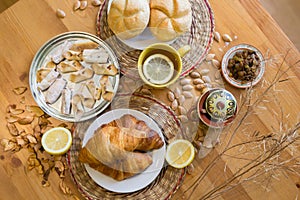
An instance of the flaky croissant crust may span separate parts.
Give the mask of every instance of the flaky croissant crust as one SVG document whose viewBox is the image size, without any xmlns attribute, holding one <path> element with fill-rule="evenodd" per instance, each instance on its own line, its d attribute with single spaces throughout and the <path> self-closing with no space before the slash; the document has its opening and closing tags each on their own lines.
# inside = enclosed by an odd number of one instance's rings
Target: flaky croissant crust
<svg viewBox="0 0 300 200">
<path fill-rule="evenodd" d="M 119 145 L 122 148 L 128 151 L 133 151 L 137 150 L 142 151 L 147 151 L 160 148 L 165 144 L 157 132 L 149 128 L 145 122 L 137 119 L 133 116 L 129 114 L 125 114 L 120 118 L 111 122 L 103 126 L 110 126 L 115 127 L 115 131 L 110 134 L 110 141 L 115 144 Z"/>
<path fill-rule="evenodd" d="M 144 121 L 137 120 L 134 116 L 127 114 L 129 115 L 124 115 L 120 118 L 109 123 L 103 125 L 96 130 L 94 135 L 80 151 L 79 154 L 79 161 L 87 164 L 96 170 L 119 181 L 135 175 L 145 170 L 148 166 L 152 164 L 152 158 L 148 151 L 162 147 L 164 143 L 158 133 L 148 127 Z"/>
</svg>

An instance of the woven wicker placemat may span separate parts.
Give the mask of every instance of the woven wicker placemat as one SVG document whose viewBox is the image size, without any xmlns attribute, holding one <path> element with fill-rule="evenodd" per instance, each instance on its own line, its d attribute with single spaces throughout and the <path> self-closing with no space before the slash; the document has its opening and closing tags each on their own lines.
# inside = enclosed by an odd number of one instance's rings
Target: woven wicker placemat
<svg viewBox="0 0 300 200">
<path fill-rule="evenodd" d="M 181 76 L 185 76 L 192 70 L 200 64 L 205 58 L 209 51 L 213 41 L 214 19 L 213 12 L 208 1 L 209 0 L 190 0 L 191 5 L 192 9 L 192 17 L 193 15 L 192 25 L 189 32 L 179 37 L 170 45 L 177 49 L 187 44 L 191 46 L 191 50 L 182 58 L 183 64 L 183 70 Z M 99 11 L 97 17 L 96 32 L 99 37 L 109 44 L 116 54 L 118 58 L 119 62 L 121 66 L 121 72 L 132 77 L 138 77 L 137 64 L 138 57 L 142 51 L 131 48 L 118 39 L 110 29 L 107 23 L 107 8 L 109 0 L 105 0 L 105 2 L 100 6 Z"/>
<path fill-rule="evenodd" d="M 185 169 L 176 169 L 167 165 L 165 165 L 156 179 L 148 186 L 138 191 L 130 193 L 117 193 L 109 191 L 96 184 L 87 172 L 84 165 L 78 161 L 78 155 L 82 145 L 82 140 L 86 130 L 95 119 L 92 119 L 88 121 L 79 123 L 74 126 L 73 135 L 73 142 L 70 151 L 68 152 L 67 159 L 71 175 L 81 194 L 87 199 L 156 199 L 169 199 L 176 191 L 182 182 L 185 174 Z M 111 105 L 111 109 L 126 108 L 137 110 L 143 112 L 157 122 L 158 125 L 161 129 L 164 135 L 166 142 L 170 139 L 174 137 L 174 133 L 181 134 L 182 130 L 181 125 L 174 113 L 170 108 L 153 97 L 140 94 L 134 94 L 130 95 L 120 95 L 115 97 L 113 105 Z"/>
</svg>

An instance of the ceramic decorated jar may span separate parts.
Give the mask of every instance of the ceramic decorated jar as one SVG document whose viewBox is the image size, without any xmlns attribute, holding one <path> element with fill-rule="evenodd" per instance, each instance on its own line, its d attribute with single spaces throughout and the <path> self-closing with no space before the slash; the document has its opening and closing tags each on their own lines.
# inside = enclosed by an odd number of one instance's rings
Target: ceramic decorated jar
<svg viewBox="0 0 300 200">
<path fill-rule="evenodd" d="M 212 119 L 219 120 L 223 121 L 233 116 L 236 112 L 237 107 L 237 103 L 235 98 L 231 93 L 224 89 L 219 89 L 211 92 L 206 99 L 205 103 L 205 107 L 207 112 Z"/>
</svg>

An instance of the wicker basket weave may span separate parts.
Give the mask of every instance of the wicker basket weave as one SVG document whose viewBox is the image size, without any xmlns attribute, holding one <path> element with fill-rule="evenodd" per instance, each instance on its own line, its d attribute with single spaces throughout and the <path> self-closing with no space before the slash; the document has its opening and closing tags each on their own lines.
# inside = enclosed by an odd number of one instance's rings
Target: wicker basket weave
<svg viewBox="0 0 300 200">
<path fill-rule="evenodd" d="M 182 58 L 183 64 L 183 68 L 181 76 L 185 76 L 192 70 L 199 65 L 205 58 L 209 51 L 213 41 L 214 21 L 213 13 L 208 0 L 190 0 L 191 5 L 192 9 L 192 25 L 190 31 L 179 37 L 170 45 L 177 49 L 187 44 L 191 46 L 191 50 Z M 107 14 L 108 0 L 106 0 L 100 7 L 97 17 L 97 22 L 96 27 L 97 35 L 112 47 L 116 54 L 118 58 L 119 62 L 121 66 L 121 72 L 128 75 L 132 77 L 138 77 L 137 65 L 137 61 L 140 54 L 142 50 L 137 50 L 132 48 L 128 46 L 118 39 L 110 29 L 107 23 Z"/>
<path fill-rule="evenodd" d="M 78 161 L 78 155 L 82 145 L 82 140 L 86 130 L 95 119 L 95 118 L 88 121 L 79 123 L 74 126 L 73 135 L 73 143 L 67 157 L 70 172 L 74 181 L 82 195 L 87 199 L 156 199 L 169 199 L 176 191 L 182 182 L 185 174 L 185 169 L 176 169 L 166 165 L 161 171 L 157 178 L 148 186 L 138 191 L 130 193 L 118 193 L 109 191 L 96 184 L 86 171 L 84 164 Z M 144 113 L 157 122 L 158 126 L 162 129 L 166 142 L 171 138 L 168 137 L 173 137 L 174 133 L 181 134 L 182 129 L 178 120 L 172 110 L 167 106 L 152 97 L 139 94 L 135 94 L 128 96 L 124 95 L 115 97 L 114 102 L 117 102 L 112 105 L 113 109 L 122 108 L 127 108 L 137 110 Z"/>
</svg>

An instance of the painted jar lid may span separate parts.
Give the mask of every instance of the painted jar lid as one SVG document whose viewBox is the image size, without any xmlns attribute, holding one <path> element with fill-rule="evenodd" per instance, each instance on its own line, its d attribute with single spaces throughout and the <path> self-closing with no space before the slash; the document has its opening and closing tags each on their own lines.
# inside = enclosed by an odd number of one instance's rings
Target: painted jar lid
<svg viewBox="0 0 300 200">
<path fill-rule="evenodd" d="M 212 118 L 218 120 L 225 120 L 231 117 L 235 114 L 237 107 L 237 103 L 235 97 L 228 91 L 224 89 L 219 89 L 211 92 L 207 98 L 205 102 L 205 107 L 207 112 L 210 116 Z"/>
</svg>

